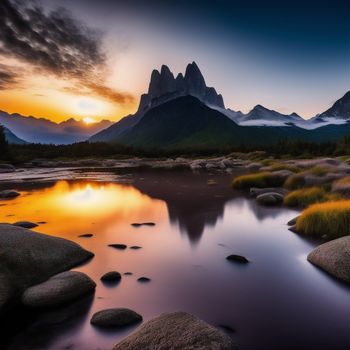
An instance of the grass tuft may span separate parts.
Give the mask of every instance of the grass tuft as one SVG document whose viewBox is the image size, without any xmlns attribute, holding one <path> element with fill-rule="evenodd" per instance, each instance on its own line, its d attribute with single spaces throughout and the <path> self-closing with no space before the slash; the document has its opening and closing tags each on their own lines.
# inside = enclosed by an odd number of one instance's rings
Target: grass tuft
<svg viewBox="0 0 350 350">
<path fill-rule="evenodd" d="M 301 188 L 305 186 L 305 179 L 303 175 L 301 174 L 295 174 L 288 177 L 285 182 L 284 185 L 285 188 L 291 190 L 295 190 Z"/>
<path fill-rule="evenodd" d="M 260 173 L 256 173 L 244 175 L 239 176 L 234 179 L 232 183 L 232 187 L 238 189 L 246 189 L 252 187 L 264 188 L 265 187 L 277 187 L 283 185 L 284 179 L 282 176 L 268 172 L 262 172 Z"/>
<path fill-rule="evenodd" d="M 296 190 L 288 194 L 284 199 L 284 204 L 291 207 L 298 207 L 303 208 L 307 207 L 312 204 L 327 201 L 327 193 L 323 188 L 319 187 L 310 187 L 312 188 L 300 189 Z"/>
<path fill-rule="evenodd" d="M 343 200 L 341 201 L 335 201 L 324 203 L 315 204 L 304 210 L 298 219 L 296 225 L 296 230 L 301 233 L 308 235 L 322 237 L 324 234 L 331 238 L 336 238 L 348 235 L 350 234 L 350 200 Z"/>
</svg>

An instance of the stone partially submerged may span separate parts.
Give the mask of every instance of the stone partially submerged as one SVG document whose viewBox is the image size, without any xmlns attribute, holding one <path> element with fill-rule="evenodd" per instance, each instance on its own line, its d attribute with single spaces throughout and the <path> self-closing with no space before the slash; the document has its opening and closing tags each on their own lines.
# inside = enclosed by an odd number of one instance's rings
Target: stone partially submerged
<svg viewBox="0 0 350 350">
<path fill-rule="evenodd" d="M 65 304 L 94 291 L 96 286 L 95 282 L 88 276 L 82 272 L 74 271 L 66 271 L 53 276 L 46 281 L 26 289 L 22 295 L 21 301 L 25 305 L 31 307 L 43 308 L 44 307 L 53 307 Z"/>
<path fill-rule="evenodd" d="M 350 283 L 350 236 L 344 236 L 346 237 L 339 238 L 323 244 L 314 249 L 308 256 L 308 261 L 315 265 L 319 267 L 333 276 L 347 283 Z"/>
<path fill-rule="evenodd" d="M 94 256 L 93 253 L 89 252 L 74 242 L 61 238 L 39 233 L 26 229 L 6 224 L 0 224 L 0 316 L 11 303 L 19 300 L 24 290 L 29 287 L 43 282 L 55 274 L 68 270 Z"/>
<path fill-rule="evenodd" d="M 173 313 L 165 313 L 149 321 L 143 325 L 133 333 L 116 345 L 112 350 L 137 350 L 141 349 L 146 350 L 174 349 L 189 350 L 205 350 L 209 349 L 216 350 L 237 350 L 238 348 L 231 338 L 216 328 L 212 326 L 192 315 L 184 312 L 177 312 Z"/>
</svg>

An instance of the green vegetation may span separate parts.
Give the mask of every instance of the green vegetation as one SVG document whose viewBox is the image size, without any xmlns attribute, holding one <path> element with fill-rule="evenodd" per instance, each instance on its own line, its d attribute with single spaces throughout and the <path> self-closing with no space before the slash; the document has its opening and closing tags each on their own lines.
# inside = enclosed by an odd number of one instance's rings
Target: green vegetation
<svg viewBox="0 0 350 350">
<path fill-rule="evenodd" d="M 296 227 L 297 231 L 307 235 L 320 237 L 326 235 L 331 238 L 336 238 L 350 234 L 350 200 L 344 200 L 342 201 L 335 201 L 324 203 L 315 204 L 306 209 L 297 220 Z"/>
<path fill-rule="evenodd" d="M 310 205 L 315 203 L 326 202 L 330 200 L 340 199 L 340 195 L 332 194 L 327 193 L 323 187 L 310 187 L 312 188 L 301 189 L 290 192 L 284 199 L 284 204 L 291 207 L 297 207 L 304 208 Z"/>
<path fill-rule="evenodd" d="M 279 175 L 274 174 L 269 172 L 262 172 L 258 173 L 243 175 L 239 176 L 234 179 L 232 183 L 232 187 L 238 189 L 246 189 L 252 187 L 259 187 L 259 188 L 280 186 L 284 183 L 284 178 Z"/>
</svg>

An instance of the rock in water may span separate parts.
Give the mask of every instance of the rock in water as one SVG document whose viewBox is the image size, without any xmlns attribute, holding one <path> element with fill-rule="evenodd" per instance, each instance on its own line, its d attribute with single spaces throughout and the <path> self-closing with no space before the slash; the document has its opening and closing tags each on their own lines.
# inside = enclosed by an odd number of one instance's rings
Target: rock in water
<svg viewBox="0 0 350 350">
<path fill-rule="evenodd" d="M 190 314 L 181 312 L 163 314 L 147 322 L 138 329 L 115 346 L 112 350 L 137 350 L 141 349 L 148 350 L 164 349 L 199 350 L 206 350 L 210 349 L 221 350 L 237 350 L 238 348 L 230 337 L 212 326 Z"/>
<path fill-rule="evenodd" d="M 12 224 L 15 226 L 17 226 L 29 229 L 34 228 L 38 226 L 38 224 L 32 222 L 26 221 L 19 221 Z"/>
<path fill-rule="evenodd" d="M 42 282 L 56 274 L 68 270 L 92 257 L 93 253 L 89 252 L 74 242 L 64 239 L 39 233 L 26 229 L 6 224 L 0 224 L 0 316 L 4 310 L 8 306 L 14 301 L 21 296 L 22 292 L 29 287 Z"/>
<path fill-rule="evenodd" d="M 299 217 L 298 215 L 297 217 L 295 217 L 289 221 L 288 221 L 287 225 L 290 226 L 292 226 L 296 225 L 297 221 Z"/>
<path fill-rule="evenodd" d="M 228 256 L 225 258 L 229 261 L 231 261 L 245 264 L 250 262 L 249 261 L 249 260 L 243 256 L 235 254 L 233 254 Z"/>
<path fill-rule="evenodd" d="M 0 191 L 0 198 L 14 198 L 20 195 L 20 193 L 14 190 L 2 190 L 4 191 Z"/>
<path fill-rule="evenodd" d="M 125 250 L 127 247 L 127 245 L 123 244 L 110 244 L 107 246 L 120 250 Z"/>
<path fill-rule="evenodd" d="M 344 236 L 346 237 L 339 238 L 323 244 L 314 249 L 307 257 L 308 261 L 317 266 L 337 278 L 345 282 L 350 283 L 350 236 Z"/>
<path fill-rule="evenodd" d="M 275 192 L 269 192 L 267 193 L 261 194 L 256 197 L 257 202 L 260 204 L 268 206 L 272 206 L 281 204 L 283 201 L 284 196 L 279 193 Z"/>
<path fill-rule="evenodd" d="M 106 273 L 101 277 L 102 282 L 103 281 L 110 282 L 115 282 L 120 281 L 121 277 L 121 274 L 119 272 L 115 271 L 111 271 Z"/>
<path fill-rule="evenodd" d="M 67 271 L 53 276 L 44 282 L 28 288 L 24 292 L 21 299 L 23 304 L 30 307 L 37 307 L 41 308 L 46 307 L 52 307 L 64 304 L 74 300 L 84 295 L 91 293 L 95 290 L 96 285 L 94 281 L 84 273 L 76 271 Z"/>
<path fill-rule="evenodd" d="M 113 309 L 108 309 L 97 312 L 92 316 L 90 323 L 96 326 L 101 327 L 123 327 L 137 323 L 142 321 L 142 316 L 132 310 L 125 308 L 115 308 Z"/>
</svg>

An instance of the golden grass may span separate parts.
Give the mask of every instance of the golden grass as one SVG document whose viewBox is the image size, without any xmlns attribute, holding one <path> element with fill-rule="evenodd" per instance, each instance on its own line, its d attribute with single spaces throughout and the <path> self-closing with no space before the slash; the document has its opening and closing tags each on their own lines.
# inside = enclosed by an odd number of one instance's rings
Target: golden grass
<svg viewBox="0 0 350 350">
<path fill-rule="evenodd" d="M 342 178 L 334 182 L 334 185 L 339 185 L 341 186 L 350 185 L 350 176 L 349 176 Z"/>
<path fill-rule="evenodd" d="M 326 235 L 332 238 L 336 238 L 350 234 L 350 200 L 343 200 L 339 201 L 335 201 L 324 203 L 315 204 L 304 210 L 298 219 L 296 225 L 297 232 L 312 236 L 320 236 Z"/>
<path fill-rule="evenodd" d="M 323 188 L 319 187 L 310 187 L 312 188 L 299 189 L 289 193 L 284 199 L 284 204 L 291 207 L 299 207 L 304 208 L 312 204 L 325 201 L 327 200 L 327 193 Z"/>
<path fill-rule="evenodd" d="M 308 173 L 314 175 L 319 176 L 323 176 L 332 171 L 333 169 L 331 167 L 315 166 L 307 170 Z"/>
<path fill-rule="evenodd" d="M 291 190 L 295 190 L 304 187 L 305 183 L 305 179 L 303 175 L 301 174 L 295 174 L 288 177 L 285 182 L 284 185 L 285 188 Z"/>
<path fill-rule="evenodd" d="M 260 187 L 258 188 L 270 187 L 281 186 L 285 180 L 279 175 L 273 174 L 269 172 L 262 172 L 260 173 L 256 173 L 244 175 L 239 176 L 234 179 L 232 183 L 232 187 L 238 189 L 246 189 L 252 187 Z"/>
<path fill-rule="evenodd" d="M 298 167 L 293 165 L 291 165 L 281 162 L 277 162 L 270 165 L 270 169 L 273 171 L 286 170 L 293 171 L 291 172 L 297 173 L 301 171 L 302 170 Z"/>
</svg>

